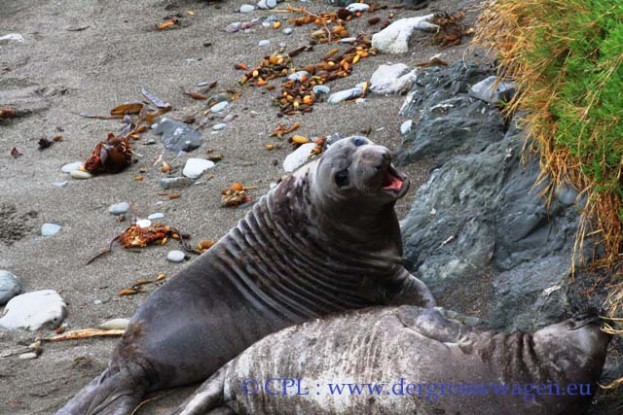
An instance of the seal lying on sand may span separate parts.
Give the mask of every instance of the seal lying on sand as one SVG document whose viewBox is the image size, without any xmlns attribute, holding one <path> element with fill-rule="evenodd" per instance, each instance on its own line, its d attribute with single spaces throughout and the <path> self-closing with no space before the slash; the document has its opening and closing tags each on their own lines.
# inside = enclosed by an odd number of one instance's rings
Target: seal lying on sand
<svg viewBox="0 0 623 415">
<path fill-rule="evenodd" d="M 287 328 L 256 343 L 206 381 L 196 395 L 188 400 L 176 413 L 180 415 L 277 414 L 321 414 L 344 415 L 348 414 L 487 415 L 579 415 L 591 400 L 603 367 L 610 335 L 603 333 L 596 317 L 579 317 L 546 327 L 532 334 L 516 332 L 511 334 L 482 331 L 442 317 L 436 310 L 404 306 L 359 310 Z"/>
<path fill-rule="evenodd" d="M 213 247 L 177 275 L 171 282 L 154 292 L 136 312 L 107 369 L 57 413 L 65 415 L 125 415 L 131 413 L 146 392 L 202 381 L 257 340 L 282 328 L 331 313 L 378 304 L 412 304 L 431 308 L 435 303 L 429 288 L 402 267 L 402 251 L 400 231 L 394 208 L 395 201 L 405 194 L 409 185 L 408 178 L 393 167 L 389 150 L 362 137 L 348 137 L 332 145 L 320 159 L 309 164 L 284 180 L 256 203 L 248 214 Z"/>
</svg>

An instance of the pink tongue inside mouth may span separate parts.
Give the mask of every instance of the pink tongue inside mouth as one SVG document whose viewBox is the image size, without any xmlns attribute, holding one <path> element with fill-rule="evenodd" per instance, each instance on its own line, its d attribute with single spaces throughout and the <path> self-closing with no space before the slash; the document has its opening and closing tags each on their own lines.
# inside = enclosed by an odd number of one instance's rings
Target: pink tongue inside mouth
<svg viewBox="0 0 623 415">
<path fill-rule="evenodd" d="M 388 171 L 385 176 L 383 183 L 383 187 L 381 187 L 385 190 L 394 190 L 398 191 L 402 188 L 403 182 L 404 181 L 395 176 L 389 171 Z"/>
</svg>

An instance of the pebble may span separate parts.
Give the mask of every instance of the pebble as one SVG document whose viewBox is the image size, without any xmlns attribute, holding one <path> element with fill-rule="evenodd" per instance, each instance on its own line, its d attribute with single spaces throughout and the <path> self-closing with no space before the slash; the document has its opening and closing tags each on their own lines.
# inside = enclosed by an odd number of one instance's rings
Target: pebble
<svg viewBox="0 0 623 415">
<path fill-rule="evenodd" d="M 267 0 L 266 2 L 267 6 L 271 9 L 277 6 L 277 0 Z"/>
<path fill-rule="evenodd" d="M 41 228 L 41 235 L 45 237 L 49 237 L 54 235 L 61 231 L 62 227 L 59 225 L 51 223 L 44 223 Z"/>
<path fill-rule="evenodd" d="M 329 97 L 328 102 L 331 104 L 336 104 L 346 100 L 352 99 L 360 97 L 363 93 L 363 87 L 364 83 L 360 83 L 353 88 L 346 90 L 339 91 L 334 93 Z"/>
<path fill-rule="evenodd" d="M 215 124 L 212 128 L 212 130 L 217 131 L 224 129 L 226 126 L 226 124 L 224 123 L 218 123 L 220 124 Z"/>
<path fill-rule="evenodd" d="M 358 39 L 355 37 L 348 37 L 340 39 L 339 38 L 339 42 L 342 43 L 352 43 L 356 41 Z"/>
<path fill-rule="evenodd" d="M 244 5 L 240 6 L 239 11 L 241 13 L 250 13 L 254 11 L 255 9 L 255 7 L 251 5 L 247 4 L 242 4 Z"/>
<path fill-rule="evenodd" d="M 260 0 L 257 4 L 258 9 L 260 9 L 264 10 L 268 9 L 267 3 L 266 0 Z"/>
<path fill-rule="evenodd" d="M 400 126 L 400 131 L 402 135 L 404 135 L 411 131 L 413 120 L 405 120 Z"/>
<path fill-rule="evenodd" d="M 354 13 L 357 12 L 361 12 L 366 11 L 371 7 L 367 4 L 363 3 L 353 3 L 346 6 L 347 10 Z"/>
<path fill-rule="evenodd" d="M 42 290 L 19 295 L 11 299 L 7 304 L 4 311 L 4 315 L 0 320 L 0 328 L 11 329 L 21 328 L 35 331 L 44 326 L 58 327 L 67 315 L 66 304 L 60 295 L 55 290 Z"/>
<path fill-rule="evenodd" d="M 21 34 L 17 33 L 11 33 L 0 37 L 0 43 L 7 43 L 10 41 L 16 41 L 21 43 L 26 42 L 24 38 Z"/>
<path fill-rule="evenodd" d="M 99 325 L 98 328 L 105 330 L 116 330 L 123 329 L 123 330 L 127 329 L 130 320 L 125 318 L 118 318 L 114 319 L 108 320 L 107 321 Z"/>
<path fill-rule="evenodd" d="M 193 183 L 192 179 L 185 177 L 176 177 L 172 178 L 163 178 L 159 180 L 159 186 L 165 190 L 176 188 L 181 188 L 189 186 Z"/>
<path fill-rule="evenodd" d="M 409 90 L 417 77 L 416 70 L 409 71 L 409 67 L 405 64 L 401 63 L 397 63 L 392 65 L 380 65 L 372 75 L 370 79 L 370 91 L 379 94 L 391 94 Z"/>
<path fill-rule="evenodd" d="M 165 117 L 151 127 L 157 135 L 161 135 L 164 146 L 167 150 L 177 153 L 184 151 L 186 152 L 191 151 L 201 146 L 203 139 L 201 133 L 188 125 L 182 122 L 170 119 Z"/>
<path fill-rule="evenodd" d="M 80 161 L 70 163 L 66 164 L 61 167 L 61 171 L 68 174 L 75 170 L 76 170 L 80 169 L 83 165 L 84 163 Z"/>
<path fill-rule="evenodd" d="M 511 100 L 516 91 L 516 87 L 515 84 L 509 81 L 498 81 L 497 76 L 491 76 L 475 84 L 469 89 L 469 95 L 489 103 L 495 104 L 501 101 L 507 102 Z"/>
<path fill-rule="evenodd" d="M 70 172 L 70 176 L 73 178 L 83 180 L 92 178 L 93 176 L 92 174 L 86 171 L 82 170 L 74 170 Z"/>
<path fill-rule="evenodd" d="M 282 31 L 283 34 L 287 35 L 291 35 L 293 33 L 293 29 L 291 28 L 284 28 Z"/>
<path fill-rule="evenodd" d="M 111 205 L 108 210 L 109 213 L 116 216 L 125 214 L 129 211 L 130 207 L 129 203 L 125 202 L 122 202 Z"/>
<path fill-rule="evenodd" d="M 210 111 L 213 113 L 218 113 L 224 111 L 229 105 L 230 104 L 226 101 L 222 101 L 214 105 L 210 108 Z"/>
<path fill-rule="evenodd" d="M 239 31 L 241 27 L 242 23 L 243 22 L 233 22 L 225 27 L 225 31 L 229 33 L 233 33 Z"/>
<path fill-rule="evenodd" d="M 201 176 L 205 170 L 215 167 L 215 163 L 209 160 L 197 158 L 188 159 L 182 172 L 183 175 L 192 179 L 195 179 Z"/>
<path fill-rule="evenodd" d="M 39 355 L 35 352 L 27 352 L 19 355 L 18 358 L 22 360 L 29 360 L 36 359 L 38 356 Z"/>
<path fill-rule="evenodd" d="M 270 45 L 270 40 L 261 40 L 258 42 L 258 46 L 261 47 L 266 47 Z"/>
<path fill-rule="evenodd" d="M 162 213 L 152 213 L 154 214 L 150 214 L 147 219 L 152 221 L 155 220 L 162 219 L 166 216 Z"/>
<path fill-rule="evenodd" d="M 148 145 L 152 145 L 156 144 L 156 140 L 154 139 L 150 139 L 144 144 Z"/>
<path fill-rule="evenodd" d="M 309 157 L 312 151 L 316 147 L 316 143 L 307 143 L 302 145 L 296 150 L 288 155 L 285 159 L 283 163 L 283 168 L 285 172 L 292 172 L 300 167 L 310 160 Z"/>
<path fill-rule="evenodd" d="M 141 228 L 148 228 L 150 227 L 152 223 L 150 220 L 146 219 L 140 219 L 135 222 L 138 227 Z"/>
<path fill-rule="evenodd" d="M 289 80 L 296 81 L 300 81 L 304 78 L 306 77 L 309 78 L 309 72 L 305 71 L 298 71 L 289 75 L 288 75 L 287 79 Z"/>
<path fill-rule="evenodd" d="M 12 298 L 21 292 L 21 284 L 19 280 L 15 275 L 8 271 L 4 270 L 0 270 L 0 306 L 4 305 Z"/>
<path fill-rule="evenodd" d="M 330 92 L 330 87 L 329 87 L 325 85 L 316 85 L 312 88 L 312 92 L 317 96 L 328 95 Z"/>
<path fill-rule="evenodd" d="M 223 122 L 226 123 L 230 122 L 231 121 L 237 117 L 237 115 L 235 114 L 229 114 L 223 118 Z"/>
<path fill-rule="evenodd" d="M 65 180 L 65 181 L 58 182 L 54 182 L 51 184 L 59 188 L 63 188 L 67 186 L 69 182 Z"/>
<path fill-rule="evenodd" d="M 183 262 L 185 258 L 185 253 L 181 251 L 177 250 L 172 250 L 174 251 L 170 251 L 167 255 L 167 259 L 168 261 L 176 263 Z"/>
</svg>

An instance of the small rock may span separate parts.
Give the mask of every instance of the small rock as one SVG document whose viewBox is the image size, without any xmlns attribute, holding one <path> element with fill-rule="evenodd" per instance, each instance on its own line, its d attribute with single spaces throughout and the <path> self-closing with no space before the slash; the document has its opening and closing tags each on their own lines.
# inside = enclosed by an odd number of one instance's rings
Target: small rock
<svg viewBox="0 0 623 415">
<path fill-rule="evenodd" d="M 58 182 L 54 182 L 51 184 L 59 188 L 63 188 L 67 186 L 69 182 L 65 180 L 65 181 Z"/>
<path fill-rule="evenodd" d="M 217 131 L 224 129 L 226 126 L 226 124 L 224 123 L 218 123 L 220 124 L 215 124 L 212 128 L 212 130 Z"/>
<path fill-rule="evenodd" d="M 331 95 L 327 101 L 331 104 L 336 104 L 346 100 L 353 99 L 360 97 L 364 92 L 363 88 L 365 83 L 360 83 L 353 88 L 346 90 L 336 92 Z"/>
<path fill-rule="evenodd" d="M 19 355 L 18 358 L 22 360 L 29 360 L 36 359 L 38 356 L 39 355 L 35 352 L 27 352 Z"/>
<path fill-rule="evenodd" d="M 52 328 L 58 327 L 67 315 L 66 304 L 59 294 L 53 290 L 43 290 L 19 295 L 11 299 L 7 304 L 4 310 L 4 314 L 0 321 L 0 327 L 6 329 L 14 329 L 21 328 L 35 331 L 44 326 L 48 326 Z"/>
<path fill-rule="evenodd" d="M 309 78 L 309 72 L 305 71 L 298 71 L 289 75 L 288 76 L 287 78 L 288 80 L 297 81 L 301 82 L 300 81 L 305 78 Z"/>
<path fill-rule="evenodd" d="M 121 329 L 126 330 L 129 324 L 130 319 L 124 318 L 118 318 L 114 319 L 108 320 L 107 321 L 99 325 L 98 328 L 105 330 L 119 330 Z"/>
<path fill-rule="evenodd" d="M 268 9 L 267 3 L 266 0 L 260 0 L 257 4 L 258 9 L 260 9 L 264 10 Z"/>
<path fill-rule="evenodd" d="M 255 10 L 254 6 L 247 4 L 243 4 L 245 5 L 240 6 L 239 11 L 241 13 L 250 13 L 254 11 Z"/>
<path fill-rule="evenodd" d="M 108 210 L 109 213 L 116 216 L 125 214 L 130 210 L 130 206 L 129 203 L 125 202 L 122 202 L 111 205 Z"/>
<path fill-rule="evenodd" d="M 370 80 L 370 91 L 379 94 L 387 94 L 398 93 L 409 90 L 415 81 L 417 77 L 415 70 L 409 72 L 409 67 L 401 62 L 393 65 L 380 65 L 378 69 L 374 72 Z"/>
<path fill-rule="evenodd" d="M 54 235 L 61 231 L 62 227 L 60 225 L 49 223 L 44 223 L 42 226 L 41 231 L 41 235 L 45 237 L 49 237 Z"/>
<path fill-rule="evenodd" d="M 315 95 L 319 98 L 322 96 L 328 95 L 330 92 L 330 87 L 329 87 L 325 85 L 315 85 L 312 90 Z"/>
<path fill-rule="evenodd" d="M 166 216 L 162 213 L 152 213 L 154 214 L 150 214 L 147 219 L 152 221 L 160 219 L 162 219 Z"/>
<path fill-rule="evenodd" d="M 354 13 L 357 12 L 363 12 L 368 10 L 370 6 L 368 4 L 362 3 L 353 3 L 346 6 L 347 10 Z"/>
<path fill-rule="evenodd" d="M 75 170 L 79 170 L 83 165 L 84 163 L 80 161 L 70 163 L 66 164 L 61 167 L 61 171 L 68 174 Z"/>
<path fill-rule="evenodd" d="M 296 150 L 288 155 L 285 159 L 283 163 L 283 168 L 285 172 L 292 172 L 299 168 L 310 160 L 309 156 L 311 155 L 312 151 L 317 145 L 314 143 L 307 143 L 302 145 Z"/>
<path fill-rule="evenodd" d="M 205 170 L 215 167 L 215 163 L 209 160 L 197 158 L 191 158 L 187 160 L 187 161 L 183 170 L 183 175 L 192 179 L 195 179 L 201 176 Z"/>
<path fill-rule="evenodd" d="M 401 134 L 404 135 L 411 131 L 412 126 L 413 122 L 412 120 L 406 120 L 401 124 L 400 129 Z"/>
<path fill-rule="evenodd" d="M 355 37 L 345 37 L 347 38 L 342 38 L 338 40 L 338 42 L 343 43 L 352 43 L 356 41 L 358 39 Z"/>
<path fill-rule="evenodd" d="M 233 33 L 239 31 L 241 27 L 242 23 L 243 22 L 233 22 L 225 27 L 225 31 L 229 33 Z"/>
<path fill-rule="evenodd" d="M 167 255 L 167 259 L 168 261 L 176 263 L 183 262 L 185 258 L 185 253 L 181 251 L 177 250 L 172 250 L 174 251 L 170 251 Z"/>
<path fill-rule="evenodd" d="M 235 114 L 229 114 L 223 118 L 223 122 L 226 123 L 230 122 L 238 116 Z"/>
<path fill-rule="evenodd" d="M 203 141 L 201 133 L 183 122 L 178 121 L 167 118 L 163 118 L 160 122 L 151 126 L 155 133 L 162 136 L 162 141 L 166 149 L 178 153 L 181 151 L 189 152 L 199 147 Z"/>
<path fill-rule="evenodd" d="M 150 220 L 146 219 L 140 219 L 135 222 L 136 225 L 141 228 L 149 228 L 152 224 L 152 222 Z"/>
<path fill-rule="evenodd" d="M 21 283 L 15 275 L 8 271 L 4 270 L 0 270 L 0 306 L 4 305 L 12 298 L 21 292 Z"/>
<path fill-rule="evenodd" d="M 263 22 L 263 26 L 264 24 L 268 24 L 271 26 L 273 25 L 271 24 L 279 20 L 277 16 L 273 14 L 268 16 L 267 16 Z"/>
<path fill-rule="evenodd" d="M 70 172 L 70 176 L 73 178 L 83 180 L 89 179 L 93 177 L 94 176 L 90 173 L 86 171 L 82 170 L 74 170 Z"/>
<path fill-rule="evenodd" d="M 8 43 L 10 41 L 16 41 L 21 43 L 25 42 L 25 41 L 24 37 L 20 34 L 16 33 L 12 33 L 2 36 L 0 36 L 0 44 L 4 43 Z"/>
<path fill-rule="evenodd" d="M 222 154 L 214 152 L 212 152 L 208 154 L 207 159 L 211 161 L 216 162 L 221 161 L 223 158 Z"/>
<path fill-rule="evenodd" d="M 223 101 L 213 105 L 210 109 L 210 111 L 213 113 L 218 113 L 223 111 L 229 106 L 229 102 L 225 101 Z"/>
<path fill-rule="evenodd" d="M 261 47 L 266 47 L 270 45 L 270 40 L 261 40 L 258 42 L 258 46 Z"/>
<path fill-rule="evenodd" d="M 164 178 L 160 179 L 159 183 L 160 187 L 166 190 L 176 188 L 181 188 L 186 187 L 192 184 L 193 180 L 186 177 L 176 177 L 172 178 Z"/>
<path fill-rule="evenodd" d="M 284 28 L 282 31 L 283 34 L 287 35 L 291 35 L 293 33 L 293 29 L 291 28 Z"/>
<path fill-rule="evenodd" d="M 495 104 L 501 101 L 506 102 L 511 100 L 516 91 L 515 83 L 507 81 L 501 81 L 497 83 L 499 79 L 495 76 L 491 76 L 473 85 L 469 91 L 469 95 L 475 98 L 477 98 L 490 103 Z"/>
<path fill-rule="evenodd" d="M 152 145 L 156 144 L 156 140 L 154 139 L 150 139 L 144 144 L 148 145 Z"/>
<path fill-rule="evenodd" d="M 431 23 L 435 15 L 430 14 L 424 16 L 401 19 L 394 22 L 379 32 L 372 36 L 372 47 L 384 53 L 395 54 L 406 53 L 408 50 L 408 42 L 414 29 L 423 30 L 438 29 L 437 25 Z"/>
</svg>

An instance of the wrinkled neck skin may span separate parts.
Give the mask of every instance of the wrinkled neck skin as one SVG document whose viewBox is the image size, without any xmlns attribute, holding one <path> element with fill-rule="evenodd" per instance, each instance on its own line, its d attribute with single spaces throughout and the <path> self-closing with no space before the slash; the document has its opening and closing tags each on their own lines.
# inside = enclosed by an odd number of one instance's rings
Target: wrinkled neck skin
<svg viewBox="0 0 623 415">
<path fill-rule="evenodd" d="M 402 260 L 402 247 L 399 224 L 394 210 L 395 200 L 386 200 L 371 198 L 347 196 L 328 192 L 318 182 L 310 191 L 310 197 L 314 211 L 310 212 L 320 232 L 352 252 L 353 255 L 363 255 L 373 253 L 382 253 L 385 258 L 399 264 Z M 316 175 L 315 167 L 313 164 L 307 173 L 310 178 Z"/>
</svg>

